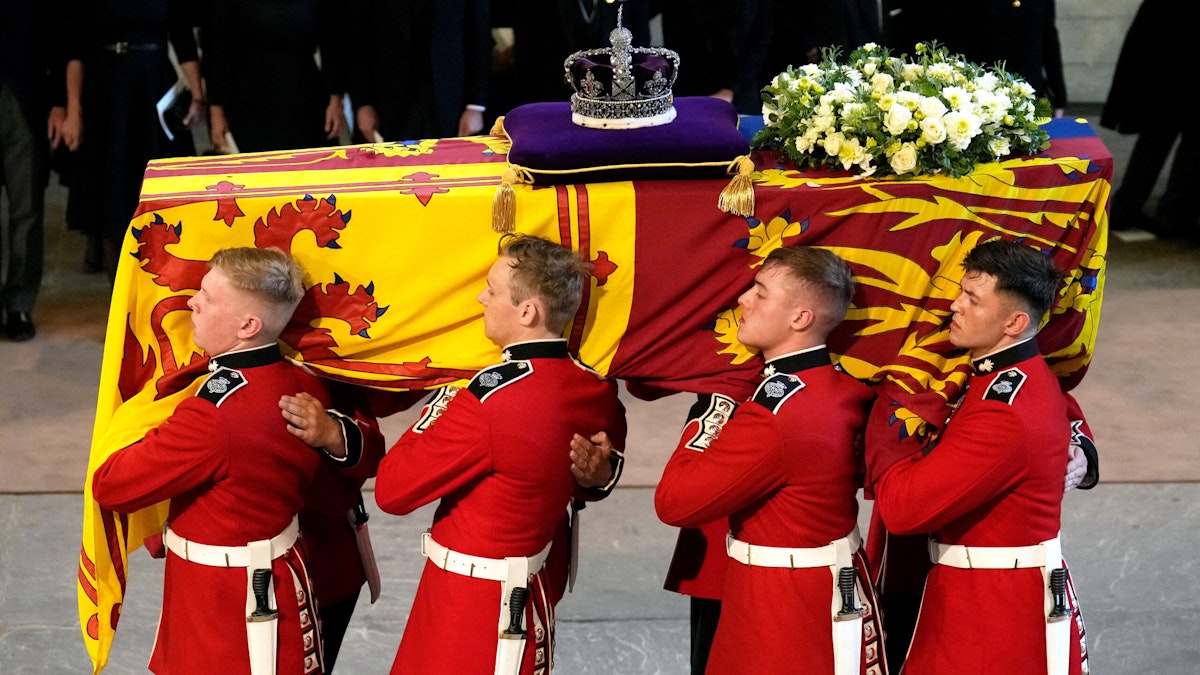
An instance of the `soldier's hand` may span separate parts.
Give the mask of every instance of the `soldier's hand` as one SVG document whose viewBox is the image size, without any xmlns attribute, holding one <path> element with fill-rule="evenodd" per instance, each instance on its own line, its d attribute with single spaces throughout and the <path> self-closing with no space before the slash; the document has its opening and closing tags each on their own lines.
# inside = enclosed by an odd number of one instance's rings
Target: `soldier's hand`
<svg viewBox="0 0 1200 675">
<path fill-rule="evenodd" d="M 320 402 L 308 393 L 301 392 L 293 396 L 283 395 L 279 402 L 282 416 L 287 423 L 287 430 L 313 448 L 323 448 L 335 457 L 344 457 L 346 453 L 345 441 L 340 424 L 329 416 Z"/>
<path fill-rule="evenodd" d="M 1064 486 L 1064 493 L 1068 492 L 1080 485 L 1086 475 L 1088 464 L 1087 458 L 1080 445 L 1072 442 L 1069 446 L 1069 458 Z"/>
<path fill-rule="evenodd" d="M 609 460 L 613 447 L 605 431 L 601 431 L 587 438 L 575 433 L 570 445 L 571 471 L 577 482 L 583 488 L 601 487 L 611 482 L 613 471 Z"/>
</svg>

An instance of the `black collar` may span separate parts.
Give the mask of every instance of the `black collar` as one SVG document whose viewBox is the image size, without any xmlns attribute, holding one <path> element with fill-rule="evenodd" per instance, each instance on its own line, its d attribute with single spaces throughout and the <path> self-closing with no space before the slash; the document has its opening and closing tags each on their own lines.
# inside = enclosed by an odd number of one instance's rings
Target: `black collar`
<svg viewBox="0 0 1200 675">
<path fill-rule="evenodd" d="M 974 374 L 978 375 L 995 373 L 1040 354 L 1036 338 L 1029 339 L 983 357 L 971 360 Z"/>
<path fill-rule="evenodd" d="M 801 352 L 788 354 L 774 359 L 767 363 L 763 373 L 765 378 L 780 372 L 795 373 L 812 368 L 830 365 L 832 361 L 827 348 L 825 346 Z"/>
<path fill-rule="evenodd" d="M 281 361 L 283 357 L 277 342 L 259 347 L 231 352 L 210 358 L 209 370 L 214 371 L 219 368 L 241 369 L 269 365 Z"/>
<path fill-rule="evenodd" d="M 515 343 L 507 346 L 503 351 L 503 357 L 505 361 L 514 360 L 525 360 L 537 358 L 567 358 L 569 354 L 567 341 L 563 339 L 551 339 L 547 340 L 539 340 Z"/>
</svg>

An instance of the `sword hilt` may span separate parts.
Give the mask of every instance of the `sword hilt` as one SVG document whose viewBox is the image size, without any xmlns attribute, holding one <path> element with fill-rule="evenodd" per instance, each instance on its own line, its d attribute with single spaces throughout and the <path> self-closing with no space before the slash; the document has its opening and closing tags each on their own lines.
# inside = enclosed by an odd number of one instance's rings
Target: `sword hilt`
<svg viewBox="0 0 1200 675">
<path fill-rule="evenodd" d="M 1071 612 L 1066 605 L 1066 584 L 1068 572 L 1066 568 L 1056 568 L 1050 571 L 1050 578 L 1049 585 L 1052 595 L 1054 603 L 1054 607 L 1049 614 L 1047 618 L 1047 622 L 1055 622 L 1065 620 L 1071 616 Z"/>
<path fill-rule="evenodd" d="M 856 618 L 863 613 L 863 609 L 856 606 L 854 595 L 857 573 L 856 569 L 852 566 L 839 568 L 838 579 L 838 588 L 841 595 L 842 606 L 836 618 L 840 620 L 847 620 Z"/>
<path fill-rule="evenodd" d="M 255 598 L 256 608 L 247 618 L 247 622 L 260 622 L 273 620 L 278 617 L 278 612 L 269 607 L 268 590 L 272 575 L 272 569 L 255 569 L 252 576 L 252 590 Z"/>
<path fill-rule="evenodd" d="M 522 638 L 528 633 L 522 627 L 524 612 L 528 597 L 529 589 L 525 587 L 517 587 L 512 589 L 510 596 L 509 607 L 510 620 L 509 625 L 500 636 L 511 639 Z"/>
</svg>

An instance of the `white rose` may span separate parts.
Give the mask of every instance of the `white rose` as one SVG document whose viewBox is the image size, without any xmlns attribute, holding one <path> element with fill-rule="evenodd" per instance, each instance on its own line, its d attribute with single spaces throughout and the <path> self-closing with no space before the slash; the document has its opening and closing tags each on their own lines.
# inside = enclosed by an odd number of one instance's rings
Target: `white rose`
<svg viewBox="0 0 1200 675">
<path fill-rule="evenodd" d="M 928 97 L 921 97 L 918 106 L 918 110 L 923 117 L 930 118 L 939 118 L 947 112 L 946 106 L 939 98 L 930 96 Z"/>
<path fill-rule="evenodd" d="M 936 117 L 928 117 L 921 121 L 920 126 L 922 133 L 922 138 L 928 143 L 932 145 L 936 145 L 941 143 L 946 140 L 947 134 L 946 128 L 940 116 Z"/>
<path fill-rule="evenodd" d="M 914 171 L 917 165 L 917 149 L 915 143 L 910 142 L 906 142 L 901 145 L 900 149 L 889 157 L 889 163 L 893 171 L 898 175 L 902 175 Z"/>
<path fill-rule="evenodd" d="M 894 85 L 894 81 L 891 75 L 884 73 L 878 73 L 871 77 L 871 84 L 873 91 L 877 92 L 881 94 L 891 89 Z"/>
<path fill-rule="evenodd" d="M 883 122 L 886 130 L 893 136 L 898 136 L 907 130 L 909 121 L 912 119 L 912 112 L 906 107 L 898 103 L 892 105 L 887 111 Z"/>
<path fill-rule="evenodd" d="M 821 144 L 828 156 L 833 157 L 838 156 L 845 137 L 841 132 L 835 132 L 826 136 Z"/>
</svg>

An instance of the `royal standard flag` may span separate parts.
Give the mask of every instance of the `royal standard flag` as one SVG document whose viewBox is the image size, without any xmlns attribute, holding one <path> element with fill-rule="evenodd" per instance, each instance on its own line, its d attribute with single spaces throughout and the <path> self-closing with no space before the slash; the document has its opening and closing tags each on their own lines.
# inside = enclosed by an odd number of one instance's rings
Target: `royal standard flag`
<svg viewBox="0 0 1200 675">
<path fill-rule="evenodd" d="M 960 260 L 977 243 L 997 236 L 1022 241 L 1051 255 L 1069 277 L 1038 341 L 1067 390 L 1082 378 L 1092 357 L 1103 289 L 1112 157 L 1085 122 L 1054 121 L 1048 152 L 980 166 L 965 178 L 856 179 L 849 174 L 793 169 L 769 153 L 755 153 L 756 210 L 751 218 L 729 215 L 716 208 L 723 180 L 649 181 L 516 187 L 516 230 L 551 238 L 577 250 L 594 265 L 592 280 L 567 336 L 584 361 L 646 399 L 679 392 L 719 391 L 742 398 L 753 390 L 762 361 L 737 341 L 737 299 L 771 249 L 794 244 L 829 247 L 851 263 L 859 286 L 846 321 L 830 338 L 830 347 L 850 374 L 874 384 L 904 407 L 908 432 L 939 422 L 967 379 L 967 361 L 947 341 L 946 323 L 961 275 Z M 232 246 L 275 246 L 293 254 L 307 270 L 307 293 L 282 339 L 286 353 L 334 379 L 386 391 L 423 390 L 459 381 L 499 359 L 499 350 L 484 337 L 478 296 L 496 254 L 499 235 L 491 227 L 492 202 L 506 164 L 507 141 L 483 136 L 258 154 L 160 160 L 147 166 L 138 211 L 128 230 L 111 303 L 85 499 L 77 588 L 81 629 L 96 674 L 106 664 L 128 579 L 128 555 L 162 528 L 167 504 L 128 515 L 104 511 L 91 499 L 91 474 L 111 453 L 141 438 L 193 392 L 205 360 L 191 340 L 187 305 L 216 250 Z"/>
</svg>

